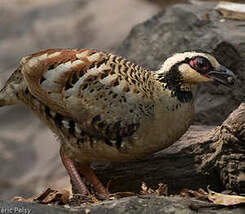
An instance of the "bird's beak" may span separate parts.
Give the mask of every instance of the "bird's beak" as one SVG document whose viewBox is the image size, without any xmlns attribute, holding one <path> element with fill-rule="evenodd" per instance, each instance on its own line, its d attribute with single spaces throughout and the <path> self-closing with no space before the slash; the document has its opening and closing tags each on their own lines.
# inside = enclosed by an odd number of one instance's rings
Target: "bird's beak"
<svg viewBox="0 0 245 214">
<path fill-rule="evenodd" d="M 216 81 L 224 85 L 229 86 L 233 85 L 235 81 L 235 75 L 228 69 L 224 66 L 220 65 L 219 69 L 215 70 L 213 70 L 207 73 L 207 76 L 215 81 Z"/>
</svg>

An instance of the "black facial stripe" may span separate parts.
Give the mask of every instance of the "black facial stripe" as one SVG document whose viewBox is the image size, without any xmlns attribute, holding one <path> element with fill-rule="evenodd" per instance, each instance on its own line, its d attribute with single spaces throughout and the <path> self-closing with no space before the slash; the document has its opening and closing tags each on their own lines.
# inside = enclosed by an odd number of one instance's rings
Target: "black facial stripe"
<svg viewBox="0 0 245 214">
<path fill-rule="evenodd" d="M 184 58 L 186 59 L 173 65 L 170 70 L 166 74 L 163 78 L 160 79 L 160 82 L 166 83 L 165 88 L 166 88 L 172 91 L 172 96 L 175 97 L 173 96 L 177 97 L 178 100 L 183 103 L 190 102 L 192 101 L 193 96 L 191 91 L 183 91 L 181 90 L 182 80 L 182 76 L 179 70 L 179 66 L 185 63 L 189 63 L 191 59 L 189 58 Z"/>
<path fill-rule="evenodd" d="M 177 87 L 181 85 L 182 81 L 182 76 L 180 72 L 179 71 L 179 66 L 184 63 L 186 63 L 186 58 L 185 60 L 177 63 L 173 65 L 163 78 L 161 79 L 161 83 L 162 82 L 166 83 L 166 87 L 171 90 L 175 90 Z"/>
</svg>

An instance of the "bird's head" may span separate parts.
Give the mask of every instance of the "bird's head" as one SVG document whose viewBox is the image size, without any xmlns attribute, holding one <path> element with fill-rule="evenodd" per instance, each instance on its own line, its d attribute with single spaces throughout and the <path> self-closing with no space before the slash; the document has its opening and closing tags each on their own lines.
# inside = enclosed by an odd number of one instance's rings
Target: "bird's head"
<svg viewBox="0 0 245 214">
<path fill-rule="evenodd" d="M 214 81 L 228 86 L 233 85 L 235 77 L 233 73 L 228 69 L 224 66 L 219 63 L 213 56 L 207 53 L 195 52 L 186 52 L 180 53 L 175 54 L 166 60 L 159 71 L 157 71 L 158 78 L 161 82 L 165 83 L 166 87 L 171 89 L 178 88 L 181 90 L 186 91 L 190 90 L 194 87 L 200 83 L 205 82 L 209 82 Z"/>
</svg>

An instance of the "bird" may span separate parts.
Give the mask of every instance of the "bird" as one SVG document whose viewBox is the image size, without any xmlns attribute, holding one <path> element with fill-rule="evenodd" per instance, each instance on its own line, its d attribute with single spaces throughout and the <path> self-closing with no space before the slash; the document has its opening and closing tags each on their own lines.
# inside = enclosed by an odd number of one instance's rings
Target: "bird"
<svg viewBox="0 0 245 214">
<path fill-rule="evenodd" d="M 201 83 L 216 82 L 228 86 L 234 85 L 235 75 L 229 69 L 219 63 L 213 55 L 207 52 L 195 51 L 188 51 L 174 54 L 165 60 L 159 70 L 153 71 L 142 67 L 123 57 L 101 51 L 90 49 L 45 49 L 22 58 L 19 65 L 6 82 L 0 93 L 0 107 L 20 103 L 24 104 L 58 136 L 60 144 L 60 158 L 79 194 L 85 196 L 91 193 L 80 175 L 81 173 L 91 185 L 92 184 L 98 195 L 106 198 L 109 193 L 94 173 L 90 166 L 95 161 L 102 161 L 121 162 L 140 159 L 170 146 L 184 134 L 192 123 L 194 116 L 194 98 L 191 90 Z"/>
</svg>

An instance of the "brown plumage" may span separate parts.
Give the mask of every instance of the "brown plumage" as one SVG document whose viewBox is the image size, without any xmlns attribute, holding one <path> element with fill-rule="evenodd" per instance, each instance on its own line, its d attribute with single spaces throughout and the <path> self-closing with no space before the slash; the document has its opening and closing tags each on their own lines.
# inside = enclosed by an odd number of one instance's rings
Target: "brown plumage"
<svg viewBox="0 0 245 214">
<path fill-rule="evenodd" d="M 95 160 L 118 161 L 124 161 L 138 159 L 167 147 L 172 144 L 185 133 L 192 121 L 194 114 L 193 99 L 191 89 L 200 83 L 214 80 L 226 84 L 232 84 L 234 75 L 227 69 L 219 64 L 210 54 L 193 52 L 187 52 L 174 55 L 166 60 L 160 70 L 155 72 L 147 70 L 121 57 L 93 50 L 78 50 L 50 49 L 38 52 L 21 60 L 21 64 L 11 76 L 0 93 L 0 106 L 10 105 L 21 102 L 28 106 L 60 139 L 62 161 L 78 190 L 82 194 L 87 194 L 88 190 L 79 176 L 78 171 L 82 172 L 89 182 L 93 184 L 98 193 L 105 197 L 108 193 L 89 167 L 90 163 Z M 75 168 L 74 161 L 79 163 L 79 169 Z"/>
</svg>

